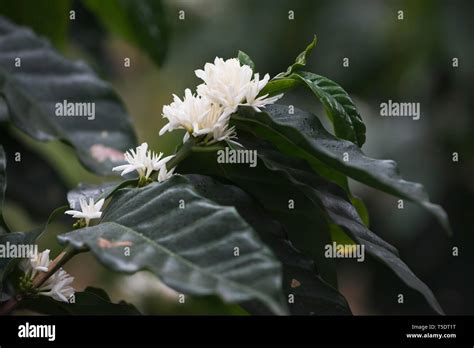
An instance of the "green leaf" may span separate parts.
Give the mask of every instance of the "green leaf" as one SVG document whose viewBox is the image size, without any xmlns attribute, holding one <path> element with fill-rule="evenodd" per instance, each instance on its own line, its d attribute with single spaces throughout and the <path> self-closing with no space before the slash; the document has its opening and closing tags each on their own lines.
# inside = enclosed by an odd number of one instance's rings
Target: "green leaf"
<svg viewBox="0 0 474 348">
<path fill-rule="evenodd" d="M 289 67 L 286 72 L 276 75 L 274 79 L 268 83 L 260 93 L 260 95 L 267 95 L 271 96 L 286 92 L 302 84 L 308 87 L 323 105 L 326 113 L 333 125 L 336 135 L 340 138 L 353 142 L 361 147 L 365 141 L 365 136 L 366 128 L 351 98 L 343 88 L 333 81 L 325 77 L 313 73 L 300 71 L 306 65 L 307 59 L 316 44 L 316 35 L 313 40 L 303 52 L 298 55 L 294 64 Z"/>
<path fill-rule="evenodd" d="M 83 2 L 100 20 L 107 28 L 141 49 L 147 53 L 156 64 L 161 65 L 165 57 L 168 44 L 168 27 L 164 8 L 160 0 L 103 0 L 99 1 L 91 0 L 84 0 Z"/>
<path fill-rule="evenodd" d="M 284 93 L 300 85 L 301 85 L 301 81 L 291 78 L 280 78 L 276 79 L 273 79 L 268 82 L 258 95 L 261 96 L 266 95 L 270 96 L 274 96 L 279 94 Z"/>
<path fill-rule="evenodd" d="M 360 115 L 358 112 L 354 103 L 348 94 L 343 88 L 333 81 L 325 77 L 313 73 L 305 72 L 296 72 L 281 79 L 275 78 L 269 82 L 260 93 L 260 95 L 268 94 L 271 96 L 286 92 L 300 85 L 308 87 L 323 105 L 326 114 L 333 125 L 337 137 L 348 140 L 356 144 L 360 147 L 365 143 L 366 135 L 366 128 Z"/>
<path fill-rule="evenodd" d="M 88 247 L 95 256 L 105 265 L 115 271 L 130 273 L 146 269 L 150 270 L 169 286 L 179 291 L 193 295 L 218 295 L 225 301 L 234 303 L 248 301 L 252 299 L 258 300 L 274 313 L 281 314 L 287 313 L 281 294 L 281 266 L 272 253 L 260 240 L 251 227 L 240 216 L 233 207 L 221 206 L 199 195 L 186 178 L 181 176 L 174 176 L 163 183 L 154 182 L 142 188 L 128 188 L 117 191 L 103 215 L 102 221 L 99 225 L 67 233 L 58 237 L 60 243 L 68 243 L 77 248 Z M 124 246 L 130 246 L 130 256 L 124 255 Z M 239 247 L 240 257 L 234 257 L 234 247 Z"/>
<path fill-rule="evenodd" d="M 284 156 L 269 144 L 240 132 L 239 141 L 246 149 L 258 151 L 258 165 L 254 168 L 238 165 L 227 165 L 221 164 L 221 173 L 225 173 L 225 178 L 237 184 L 253 195 L 259 198 L 259 192 L 262 188 L 247 185 L 245 181 L 252 177 L 259 178 L 263 177 L 264 181 L 271 181 L 276 174 L 283 175 L 289 183 L 285 185 L 293 188 L 293 197 L 297 197 L 297 191 L 301 192 L 312 204 L 314 216 L 324 214 L 328 219 L 346 232 L 353 241 L 365 247 L 364 251 L 389 267 L 405 284 L 421 293 L 433 309 L 442 314 L 442 310 L 430 289 L 420 280 L 416 276 L 400 258 L 396 249 L 368 229 L 361 220 L 357 211 L 351 204 L 348 196 L 342 189 L 314 173 L 304 161 Z M 298 247 L 303 239 L 302 234 L 318 235 L 323 232 L 317 228 L 304 230 L 300 229 L 292 231 L 286 230 L 291 242 Z M 318 251 L 324 254 L 325 246 L 331 242 L 324 244 L 310 244 L 301 247 L 306 252 L 310 245 L 316 255 Z M 296 198 L 295 207 L 301 206 L 301 198 Z M 258 168 L 267 168 L 267 173 L 263 176 L 262 169 L 255 171 Z M 274 201 L 278 201 L 278 195 L 269 195 Z M 195 162 L 204 163 L 203 157 L 199 157 Z M 307 217 L 299 217 L 306 223 L 308 223 Z M 205 165 L 212 166 L 212 161 L 206 161 Z M 281 184 L 276 190 L 281 190 L 285 186 Z M 246 167 L 247 175 L 242 174 Z M 262 204 L 267 210 L 268 204 Z M 316 262 L 318 269 L 322 266 Z M 331 225 L 331 234 L 333 229 Z"/>
<path fill-rule="evenodd" d="M 5 195 L 6 187 L 6 158 L 4 150 L 2 146 L 0 144 L 0 235 L 7 232 L 8 228 L 4 220 L 2 212 Z"/>
<path fill-rule="evenodd" d="M 44 296 L 40 296 L 33 298 L 29 298 L 22 301 L 18 309 L 27 309 L 41 314 L 52 315 L 140 315 L 141 313 L 132 305 L 123 301 L 116 303 L 111 302 L 109 297 L 104 290 L 92 287 L 88 287 L 82 292 L 76 292 L 74 296 L 75 303 L 68 303 L 56 301 L 50 297 Z"/>
<path fill-rule="evenodd" d="M 295 60 L 295 62 L 289 67 L 288 68 L 286 72 L 278 74 L 275 78 L 281 78 L 286 77 L 299 70 L 306 66 L 307 60 L 312 51 L 316 45 L 317 39 L 316 35 L 314 35 L 312 42 L 306 47 L 304 51 L 299 54 Z"/>
<path fill-rule="evenodd" d="M 293 114 L 288 114 L 288 107 L 280 105 L 269 105 L 265 112 L 256 112 L 252 109 L 247 107 L 240 107 L 238 113 L 231 116 L 239 129 L 245 130 L 272 142 L 282 151 L 287 154 L 303 158 L 313 165 L 315 161 L 320 162 L 327 166 L 367 185 L 388 193 L 413 202 L 423 207 L 435 216 L 447 232 L 451 231 L 447 215 L 443 209 L 438 205 L 431 203 L 422 185 L 404 180 L 400 177 L 395 161 L 389 160 L 378 160 L 367 157 L 358 146 L 351 142 L 336 138 L 325 130 L 318 118 L 307 112 L 295 109 Z M 317 172 L 330 181 L 331 173 Z"/>
<path fill-rule="evenodd" d="M 313 202 L 293 184 L 288 180 L 284 173 L 270 170 L 265 165 L 258 165 L 252 168 L 247 165 L 240 165 L 224 163 L 218 163 L 215 153 L 196 153 L 179 165 L 178 170 L 185 173 L 198 173 L 223 178 L 236 184 L 245 191 L 250 193 L 271 216 L 282 224 L 294 246 L 298 249 L 311 257 L 317 265 L 319 274 L 333 286 L 337 287 L 337 280 L 334 260 L 324 257 L 324 246 L 331 243 L 330 227 L 327 220 L 322 214 L 320 210 L 316 209 Z M 244 133 L 239 132 L 239 142 L 244 142 L 246 138 Z M 251 144 L 244 143 L 248 146 Z"/>
<path fill-rule="evenodd" d="M 326 113 L 333 125 L 337 137 L 353 142 L 361 147 L 365 142 L 365 136 L 366 128 L 351 98 L 343 88 L 333 81 L 325 77 L 315 74 L 307 72 L 296 72 L 289 77 L 299 80 L 309 88 L 320 101 L 323 105 Z"/>
<path fill-rule="evenodd" d="M 358 213 L 365 226 L 370 227 L 370 219 L 369 212 L 365 204 L 360 198 L 353 196 L 351 198 L 351 202 L 353 206 L 354 206 Z"/>
<path fill-rule="evenodd" d="M 17 0 L 13 1 L 5 0 L 0 0 L 0 14 L 9 18 L 16 24 L 29 27 L 39 35 L 48 37 L 57 47 L 63 47 L 67 35 L 69 19 L 70 0 L 50 0 L 46 1 L 28 0 Z"/>
<path fill-rule="evenodd" d="M 101 80 L 83 63 L 69 61 L 57 53 L 45 40 L 41 39 L 29 30 L 12 24 L 4 18 L 0 18 L 0 92 L 7 102 L 11 121 L 17 127 L 37 140 L 48 141 L 59 139 L 73 146 L 76 150 L 81 161 L 86 167 L 99 174 L 110 174 L 111 168 L 121 161 L 121 153 L 137 144 L 130 120 L 123 104 L 107 82 Z M 72 103 L 94 103 L 95 109 L 95 118 L 90 120 L 86 117 L 78 117 L 56 116 L 56 104 L 66 101 Z M 15 58 L 21 58 L 21 67 L 15 67 Z"/>
<path fill-rule="evenodd" d="M 5 246 L 9 245 L 18 247 L 22 245 L 30 245 L 35 244 L 36 240 L 44 230 L 40 228 L 27 232 L 14 232 L 10 233 L 0 234 L 0 245 Z M 0 294 L 3 287 L 3 283 L 7 276 L 13 269 L 16 264 L 21 260 L 20 258 L 4 257 L 0 257 Z"/>
<path fill-rule="evenodd" d="M 249 66 L 255 73 L 255 65 L 251 58 L 244 52 L 239 50 L 238 53 L 238 58 L 241 64 L 241 65 L 245 65 Z"/>
<path fill-rule="evenodd" d="M 201 195 L 219 204 L 235 206 L 241 216 L 250 224 L 263 240 L 273 251 L 282 264 L 283 268 L 283 290 L 286 299 L 290 295 L 294 295 L 294 303 L 289 304 L 290 313 L 294 315 L 307 315 L 311 314 L 324 315 L 338 315 L 351 313 L 346 300 L 341 294 L 317 275 L 317 270 L 312 260 L 296 250 L 285 238 L 285 232 L 282 225 L 277 221 L 272 219 L 264 209 L 244 191 L 235 186 L 223 184 L 209 177 L 198 175 L 187 175 L 188 178 Z M 267 310 L 256 303 L 248 303 L 243 306 L 252 314 L 268 314 Z"/>
<path fill-rule="evenodd" d="M 430 289 L 420 280 L 416 276 L 398 256 L 398 252 L 393 246 L 386 242 L 366 228 L 355 208 L 352 206 L 343 190 L 311 172 L 309 167 L 307 168 L 294 162 L 291 166 L 282 165 L 281 161 L 268 151 L 259 147 L 258 150 L 261 155 L 259 156 L 267 167 L 280 171 L 285 171 L 289 180 L 297 186 L 316 204 L 323 209 L 331 220 L 345 231 L 357 243 L 364 246 L 368 254 L 374 257 L 394 271 L 397 276 L 410 287 L 421 293 L 433 309 L 439 313 L 444 313 Z"/>
<path fill-rule="evenodd" d="M 257 139 L 247 138 L 249 139 L 239 139 L 247 149 L 254 149 L 258 151 L 258 157 L 260 162 L 271 171 L 282 173 L 289 182 L 290 182 L 297 188 L 320 209 L 324 209 L 330 220 L 346 230 L 353 239 L 361 244 L 368 241 L 375 245 L 388 249 L 397 255 L 396 249 L 366 228 L 355 208 L 351 204 L 347 195 L 341 188 L 329 182 L 322 177 L 313 172 L 306 162 L 296 158 L 287 157 L 276 151 L 274 147 L 269 144 Z"/>
<path fill-rule="evenodd" d="M 330 228 L 325 216 L 349 231 L 352 237 L 361 244 L 367 241 L 388 249 L 397 254 L 396 249 L 368 230 L 361 220 L 355 208 L 349 203 L 343 190 L 328 182 L 313 172 L 309 166 L 303 161 L 285 156 L 275 150 L 271 145 L 239 132 L 239 141 L 247 149 L 256 150 L 259 164 L 254 169 L 247 166 L 229 165 L 221 165 L 221 172 L 225 174 L 225 178 L 234 182 L 258 198 L 263 206 L 274 214 L 275 218 L 283 222 L 286 227 L 289 238 L 296 247 L 307 254 L 312 256 L 322 273 L 324 279 L 333 282 L 330 273 L 332 260 L 324 256 L 325 246 L 331 243 Z M 200 159 L 200 163 L 209 168 L 213 166 L 211 162 Z M 293 199 L 295 208 L 289 210 L 288 206 L 288 199 Z M 279 192 L 287 192 L 288 196 L 280 196 Z M 273 182 L 277 183 L 272 186 L 268 185 Z M 325 211 L 326 207 L 330 208 L 329 212 Z"/>
</svg>

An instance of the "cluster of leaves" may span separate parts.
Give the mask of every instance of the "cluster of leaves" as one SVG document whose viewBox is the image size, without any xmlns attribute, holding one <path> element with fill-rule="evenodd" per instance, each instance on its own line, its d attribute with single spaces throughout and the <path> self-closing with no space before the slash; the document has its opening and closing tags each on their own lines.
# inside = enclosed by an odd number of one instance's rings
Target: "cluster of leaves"
<svg viewBox="0 0 474 348">
<path fill-rule="evenodd" d="M 351 314 L 349 306 L 337 289 L 335 261 L 324 256 L 324 246 L 340 239 L 363 245 L 368 255 L 387 266 L 405 285 L 419 292 L 436 312 L 443 313 L 431 290 L 400 259 L 397 249 L 369 230 L 367 212 L 361 200 L 352 196 L 347 179 L 352 178 L 374 188 L 418 204 L 433 214 L 449 233 L 449 224 L 442 208 L 430 202 L 421 185 L 402 180 L 394 162 L 369 158 L 361 150 L 365 137 L 365 126 L 351 98 L 340 86 L 325 77 L 304 71 L 306 61 L 316 42 L 316 38 L 290 67 L 268 83 L 262 94 L 279 94 L 301 86 L 309 88 L 322 105 L 334 128 L 334 135 L 327 131 L 315 114 L 281 105 L 268 106 L 263 113 L 241 106 L 231 119 L 237 130 L 239 141 L 246 149 L 257 150 L 258 166 L 217 163 L 215 152 L 194 151 L 176 168 L 179 174 L 164 182 L 137 187 L 135 180 L 96 186 L 82 185 L 68 194 L 69 204 L 83 196 L 108 199 L 100 224 L 64 233 L 58 237 L 59 241 L 80 251 L 89 250 L 103 265 L 117 272 L 132 273 L 142 270 L 149 270 L 174 290 L 191 295 L 216 295 L 227 302 L 240 304 L 251 314 Z M 97 173 L 109 173 L 113 160 L 99 160 L 90 149 L 97 144 L 120 152 L 132 146 L 135 141 L 128 117 L 120 101 L 109 86 L 84 65 L 68 61 L 30 31 L 0 19 L 0 73 L 3 82 L 1 88 L 6 116 L 11 123 L 38 140 L 60 139 L 72 145 L 84 165 Z M 80 118 L 64 119 L 53 116 L 53 102 L 62 99 L 96 101 L 96 122 L 89 122 Z M 42 231 L 11 232 L 0 218 L 0 241 L 15 243 L 34 241 Z M 69 305 L 84 311 L 98 303 L 108 303 L 108 297 L 96 289 L 86 289 L 84 304 Z M 67 313 L 75 311 L 30 302 L 23 306 L 49 313 L 56 311 Z M 0 265 L 0 275 L 4 281 L 14 268 L 15 260 L 4 259 Z M 5 154 L 0 150 L 0 191 L 2 200 L 5 187 Z M 239 51 L 240 61 L 256 69 L 249 56 Z M 21 70 L 16 70 L 13 64 L 16 56 L 24 56 Z M 122 303 L 117 305 L 127 313 L 134 310 Z M 130 256 L 123 253 L 123 244 L 131 248 Z M 288 205 L 290 200 L 295 204 L 291 210 Z"/>
</svg>

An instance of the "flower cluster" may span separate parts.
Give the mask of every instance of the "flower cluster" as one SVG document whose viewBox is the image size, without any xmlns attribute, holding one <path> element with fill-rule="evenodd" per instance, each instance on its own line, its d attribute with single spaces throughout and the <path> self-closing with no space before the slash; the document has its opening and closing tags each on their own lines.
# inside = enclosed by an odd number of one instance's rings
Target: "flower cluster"
<svg viewBox="0 0 474 348">
<path fill-rule="evenodd" d="M 205 64 L 204 69 L 195 71 L 196 76 L 204 82 L 197 87 L 197 93 L 192 93 L 191 89 L 186 89 L 183 99 L 173 94 L 173 102 L 163 107 L 162 116 L 169 121 L 160 131 L 160 135 L 178 129 L 186 130 L 183 140 L 183 144 L 191 136 L 202 139 L 207 145 L 224 140 L 234 142 L 236 137 L 235 128 L 229 125 L 230 117 L 237 109 L 241 105 L 251 106 L 257 111 L 281 98 L 282 94 L 272 97 L 266 95 L 258 96 L 270 79 L 268 73 L 261 80 L 258 73 L 253 74 L 252 69 L 247 65 L 241 65 L 238 59 L 234 58 L 226 60 L 216 57 L 213 64 L 209 63 Z M 173 174 L 175 168 L 168 169 L 168 163 L 174 156 L 163 157 L 162 152 L 158 155 L 150 150 L 147 143 L 143 143 L 134 150 L 131 149 L 123 155 L 127 163 L 113 168 L 113 171 L 121 171 L 122 176 L 134 171 L 139 174 L 139 187 L 151 181 L 150 175 L 154 172 L 158 172 L 157 179 L 160 183 L 170 178 Z M 70 211 L 68 213 L 75 213 L 77 217 L 84 215 L 84 209 L 81 202 L 82 212 Z"/>
<path fill-rule="evenodd" d="M 52 275 L 41 285 L 35 289 L 31 288 L 33 279 L 41 272 L 47 272 L 51 261 L 49 257 L 50 251 L 51 250 L 47 249 L 42 252 L 29 259 L 23 260 L 20 264 L 20 268 L 24 273 L 24 277 L 22 278 L 21 285 L 24 289 L 22 290 L 33 291 L 39 295 L 49 296 L 57 301 L 68 302 L 75 291 L 71 284 L 75 279 L 61 268 L 59 269 Z"/>
<path fill-rule="evenodd" d="M 181 100 L 176 94 L 172 103 L 164 106 L 162 116 L 169 121 L 160 131 L 160 135 L 176 129 L 183 129 L 187 131 L 183 140 L 184 143 L 191 135 L 195 137 L 204 136 L 208 144 L 224 140 L 232 141 L 236 136 L 234 128 L 229 126 L 230 115 L 236 111 L 239 105 L 247 105 L 252 107 L 257 111 L 279 99 L 282 95 L 271 97 L 267 95 L 258 96 L 270 79 L 268 73 L 261 80 L 258 73 L 254 74 L 249 66 L 240 64 L 239 60 L 235 58 L 226 60 L 216 57 L 213 63 L 206 63 L 204 69 L 195 71 L 196 76 L 205 82 L 197 86 L 197 94 L 193 94 L 189 89 L 185 89 L 185 97 Z"/>
</svg>

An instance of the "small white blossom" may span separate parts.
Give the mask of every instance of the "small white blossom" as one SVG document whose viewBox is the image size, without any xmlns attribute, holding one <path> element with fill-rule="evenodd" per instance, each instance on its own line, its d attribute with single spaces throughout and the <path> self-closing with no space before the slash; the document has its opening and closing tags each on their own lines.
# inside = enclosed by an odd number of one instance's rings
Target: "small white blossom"
<svg viewBox="0 0 474 348">
<path fill-rule="evenodd" d="M 74 280 L 74 278 L 61 268 L 60 268 L 50 277 L 38 288 L 39 295 L 49 296 L 58 301 L 67 302 L 75 292 L 74 288 L 71 285 Z"/>
<path fill-rule="evenodd" d="M 261 112 L 260 108 L 262 108 L 269 104 L 273 104 L 284 95 L 280 94 L 272 97 L 268 97 L 268 93 L 259 97 L 258 95 L 268 82 L 270 77 L 267 73 L 262 80 L 259 80 L 259 74 L 256 72 L 254 80 L 249 83 L 246 93 L 245 97 L 246 101 L 243 105 L 247 105 L 253 107 L 255 111 Z"/>
<path fill-rule="evenodd" d="M 28 259 L 23 260 L 20 264 L 20 268 L 29 278 L 33 278 L 40 272 L 47 272 L 50 262 L 49 254 L 51 250 L 47 249 L 40 253 L 36 253 L 35 255 Z"/>
<path fill-rule="evenodd" d="M 190 89 L 186 89 L 184 98 L 181 100 L 178 96 L 174 95 L 174 100 L 171 104 L 163 106 L 163 117 L 168 119 L 168 123 L 161 129 L 159 134 L 161 135 L 168 131 L 172 131 L 176 129 L 185 129 L 187 132 L 183 139 L 183 143 L 189 138 L 190 134 L 196 137 L 204 135 L 208 135 L 214 139 L 214 141 L 218 141 L 234 137 L 234 129 L 228 129 L 229 118 L 223 114 L 223 108 L 217 105 L 212 103 L 205 97 L 197 95 L 193 95 Z"/>
<path fill-rule="evenodd" d="M 48 278 L 41 286 L 36 289 L 39 295 L 49 296 L 57 301 L 68 302 L 68 300 L 75 292 L 71 284 L 75 279 L 61 268 Z M 29 279 L 33 280 L 39 272 L 47 272 L 51 262 L 49 257 L 50 253 L 50 249 L 47 249 L 42 252 L 29 259 L 23 260 L 20 264 L 20 268 Z"/>
<path fill-rule="evenodd" d="M 81 197 L 79 201 L 81 210 L 69 210 L 65 211 L 65 214 L 72 215 L 73 218 L 83 219 L 88 227 L 90 220 L 101 218 L 102 214 L 101 210 L 104 203 L 105 199 L 101 199 L 95 204 L 93 198 L 89 198 L 89 202 L 87 203 L 86 199 Z M 70 207 L 73 208 L 75 207 Z"/>
<path fill-rule="evenodd" d="M 136 150 L 131 149 L 124 154 L 125 160 L 129 163 L 112 168 L 113 171 L 122 171 L 121 176 L 129 173 L 133 171 L 137 171 L 140 177 L 148 179 L 153 171 L 158 170 L 168 162 L 173 156 L 169 156 L 162 158 L 163 153 L 157 154 L 148 149 L 148 143 L 142 143 L 142 144 L 135 149 Z"/>
<path fill-rule="evenodd" d="M 204 69 L 195 71 L 196 76 L 205 82 L 197 87 L 198 94 L 205 97 L 215 104 L 222 106 L 224 115 L 229 115 L 235 112 L 239 105 L 248 105 L 254 107 L 258 112 L 260 107 L 273 103 L 284 95 L 283 94 L 269 98 L 265 95 L 257 98 L 257 96 L 269 81 L 270 77 L 267 73 L 261 81 L 257 72 L 252 78 L 253 73 L 251 68 L 246 65 L 240 65 L 239 59 L 233 58 L 224 61 L 222 58 L 216 57 L 213 63 L 206 63 Z"/>
</svg>

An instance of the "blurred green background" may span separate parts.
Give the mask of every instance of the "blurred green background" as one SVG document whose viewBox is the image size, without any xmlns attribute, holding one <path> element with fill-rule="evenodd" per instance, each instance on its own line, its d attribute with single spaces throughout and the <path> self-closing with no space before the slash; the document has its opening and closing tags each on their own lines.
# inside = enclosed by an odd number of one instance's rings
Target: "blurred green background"
<svg viewBox="0 0 474 348">
<path fill-rule="evenodd" d="M 364 199 L 370 212 L 372 230 L 399 248 L 402 257 L 419 277 L 429 285 L 448 314 L 474 314 L 474 281 L 472 274 L 474 263 L 474 230 L 472 226 L 474 190 L 474 123 L 473 110 L 474 2 L 466 0 L 355 1 L 347 0 L 169 0 L 163 2 L 169 33 L 169 48 L 163 64 L 159 67 L 141 50 L 102 28 L 95 17 L 78 1 L 55 0 L 65 7 L 54 15 L 47 6 L 44 16 L 26 16 L 32 8 L 10 11 L 8 2 L 0 1 L 0 14 L 6 14 L 23 24 L 38 25 L 37 20 L 55 24 L 42 32 L 68 57 L 87 61 L 104 79 L 110 81 L 123 99 L 132 117 L 140 141 L 148 141 L 154 150 L 171 153 L 182 137 L 171 133 L 159 138 L 157 133 L 164 123 L 161 116 L 162 106 L 171 102 L 173 93 L 181 96 L 186 88 L 194 88 L 199 82 L 193 72 L 216 57 L 233 58 L 239 49 L 249 54 L 256 64 L 256 70 L 273 76 L 287 67 L 312 38 L 313 34 L 318 35 L 318 43 L 309 61 L 307 70 L 326 76 L 342 85 L 353 98 L 367 126 L 367 141 L 363 149 L 370 157 L 396 159 L 404 178 L 423 183 L 432 200 L 446 208 L 454 231 L 454 238 L 447 238 L 432 217 L 421 209 L 407 203 L 403 210 L 397 209 L 397 199 L 355 183 L 353 191 Z M 98 182 L 104 180 L 84 171 L 71 150 L 61 143 L 40 144 L 17 134 L 28 151 L 38 154 L 54 168 L 57 174 L 46 172 L 41 175 L 49 178 L 48 185 L 40 188 L 34 178 L 29 182 L 15 182 L 14 174 L 8 172 L 6 219 L 14 230 L 25 230 L 44 222 L 51 208 L 65 203 L 64 187 L 71 188 L 81 181 Z M 91 255 L 79 255 L 65 267 L 75 277 L 77 290 L 92 285 L 104 287 L 115 300 L 125 299 L 137 305 L 143 312 L 153 314 L 246 314 L 237 306 L 224 305 L 216 298 L 195 298 L 183 305 L 177 304 L 176 294 L 145 273 L 129 277 L 112 274 L 96 263 Z M 429 313 L 423 301 L 401 304 L 396 303 L 397 294 L 409 291 L 399 287 L 399 282 L 375 263 L 344 260 L 338 263 L 340 291 L 347 297 L 354 314 L 400 314 Z M 421 119 L 380 117 L 380 103 L 388 101 L 421 102 Z M 299 90 L 285 97 L 282 101 L 322 115 L 321 109 L 307 91 Z M 65 219 L 54 224 L 43 243 L 49 245 L 55 241 L 54 234 L 66 231 L 70 222 Z M 69 8 L 76 10 L 76 19 L 70 22 L 66 15 Z M 125 56 L 132 60 L 129 69 L 122 66 Z M 17 199 L 26 192 L 35 196 L 31 199 Z M 452 162 L 452 152 L 459 152 L 459 162 Z M 453 245 L 459 248 L 459 257 L 452 256 Z M 343 58 L 349 58 L 349 67 L 343 67 Z M 458 58 L 459 67 L 452 67 L 453 58 Z M 403 11 L 404 20 L 398 20 L 399 10 Z M 294 11 L 294 20 L 288 19 L 289 11 Z M 31 168 L 31 162 L 25 161 L 25 168 Z M 180 19 L 180 11 L 184 11 L 184 20 Z M 31 169 L 34 176 L 42 174 Z"/>
</svg>

